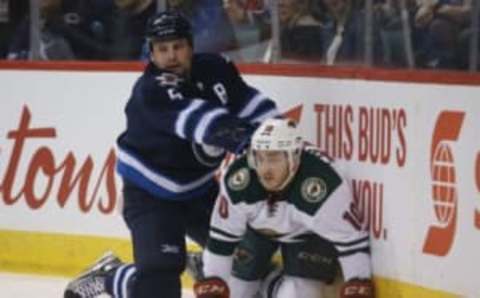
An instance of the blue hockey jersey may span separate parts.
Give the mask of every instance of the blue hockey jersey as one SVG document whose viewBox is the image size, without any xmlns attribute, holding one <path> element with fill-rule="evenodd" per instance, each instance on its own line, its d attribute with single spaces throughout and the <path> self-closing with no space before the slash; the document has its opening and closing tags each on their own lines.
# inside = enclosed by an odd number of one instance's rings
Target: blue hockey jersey
<svg viewBox="0 0 480 298">
<path fill-rule="evenodd" d="M 143 74 L 136 82 L 125 110 L 127 118 L 127 129 L 118 137 L 117 171 L 126 180 L 148 191 L 159 198 L 176 200 L 191 198 L 208 188 L 214 181 L 215 172 L 223 158 L 226 150 L 234 152 L 246 141 L 253 132 L 256 123 L 279 114 L 274 102 L 244 82 L 233 63 L 218 54 L 197 54 L 193 56 L 191 75 L 188 79 L 160 69 L 150 62 Z"/>
</svg>

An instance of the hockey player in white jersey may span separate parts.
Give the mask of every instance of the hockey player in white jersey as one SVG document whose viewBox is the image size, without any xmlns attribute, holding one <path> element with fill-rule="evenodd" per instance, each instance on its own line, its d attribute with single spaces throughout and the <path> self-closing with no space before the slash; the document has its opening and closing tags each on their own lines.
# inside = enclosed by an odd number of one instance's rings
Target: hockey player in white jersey
<svg viewBox="0 0 480 298">
<path fill-rule="evenodd" d="M 369 235 L 352 224 L 352 193 L 348 184 L 339 174 L 332 163 L 325 159 L 313 148 L 304 147 L 302 137 L 293 120 L 271 119 L 264 122 L 254 133 L 248 153 L 233 162 L 221 179 L 221 190 L 211 220 L 210 238 L 203 254 L 204 278 L 196 282 L 194 289 L 197 298 L 247 298 L 258 297 L 260 291 L 263 298 L 271 297 L 278 298 L 321 298 L 321 287 L 333 281 L 339 266 L 345 279 L 340 292 L 340 298 L 374 298 L 369 249 Z M 280 249 L 283 264 L 282 273 L 271 279 L 264 279 L 270 269 L 272 255 Z"/>
</svg>

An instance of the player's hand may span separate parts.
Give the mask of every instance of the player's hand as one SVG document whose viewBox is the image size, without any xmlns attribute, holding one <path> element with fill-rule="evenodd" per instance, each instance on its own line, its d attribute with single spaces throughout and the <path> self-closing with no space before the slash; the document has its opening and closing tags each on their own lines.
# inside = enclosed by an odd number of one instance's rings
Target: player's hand
<svg viewBox="0 0 480 298">
<path fill-rule="evenodd" d="M 230 294 L 228 286 L 225 281 L 218 277 L 209 277 L 195 282 L 193 287 L 195 296 L 197 298 L 229 298 Z"/>
<path fill-rule="evenodd" d="M 374 290 L 374 286 L 371 280 L 365 279 L 353 279 L 343 284 L 340 291 L 340 298 L 374 298 L 375 296 Z"/>
</svg>

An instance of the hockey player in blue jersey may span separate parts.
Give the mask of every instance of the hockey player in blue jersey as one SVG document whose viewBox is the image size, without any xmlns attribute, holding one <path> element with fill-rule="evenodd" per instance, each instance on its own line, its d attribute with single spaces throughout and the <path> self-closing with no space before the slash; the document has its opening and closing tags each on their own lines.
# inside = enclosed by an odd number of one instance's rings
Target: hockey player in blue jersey
<svg viewBox="0 0 480 298">
<path fill-rule="evenodd" d="M 136 82 L 125 110 L 127 118 L 127 130 L 118 137 L 118 152 L 117 169 L 123 180 L 124 207 L 123 215 L 132 237 L 134 257 L 134 264 L 123 264 L 114 255 L 108 255 L 68 285 L 64 297 L 69 298 L 85 298 L 107 293 L 114 297 L 151 298 L 181 298 L 180 274 L 184 271 L 186 259 L 185 239 L 186 235 L 203 246 L 207 240 L 210 215 L 218 190 L 214 175 L 226 151 L 236 152 L 245 146 L 258 123 L 279 114 L 274 102 L 243 81 L 233 63 L 217 54 L 193 54 L 192 30 L 190 24 L 182 15 L 172 12 L 162 12 L 152 17 L 148 24 L 146 36 L 149 42 L 151 60 L 142 75 Z"/>
</svg>

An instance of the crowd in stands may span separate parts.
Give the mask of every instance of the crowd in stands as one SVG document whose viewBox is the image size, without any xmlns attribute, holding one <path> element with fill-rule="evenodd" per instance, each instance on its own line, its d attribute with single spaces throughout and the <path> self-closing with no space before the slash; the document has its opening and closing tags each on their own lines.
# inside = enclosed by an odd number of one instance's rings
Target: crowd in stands
<svg viewBox="0 0 480 298">
<path fill-rule="evenodd" d="M 240 62 L 267 62 L 275 44 L 272 40 L 272 3 L 278 4 L 280 62 L 291 63 L 318 63 L 330 65 L 361 65 L 365 63 L 367 42 L 370 50 L 372 66 L 397 68 L 412 66 L 429 69 L 468 69 L 472 31 L 472 23 L 473 0 L 374 0 L 372 11 L 367 14 L 365 0 L 166 0 L 165 4 L 170 9 L 179 10 L 192 21 L 194 32 L 194 43 L 196 52 L 221 52 Z M 147 20 L 157 10 L 158 0 L 39 0 L 40 12 L 40 37 L 39 58 L 46 60 L 97 60 L 108 61 L 149 59 L 143 34 Z M 31 56 L 29 0 L 0 0 L 0 59 L 27 59 Z M 370 35 L 366 38 L 367 29 Z"/>
</svg>

